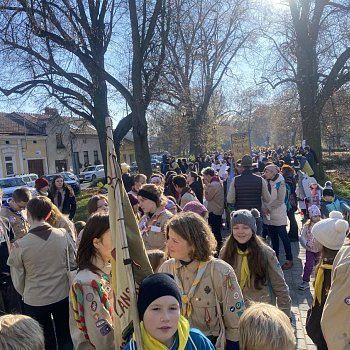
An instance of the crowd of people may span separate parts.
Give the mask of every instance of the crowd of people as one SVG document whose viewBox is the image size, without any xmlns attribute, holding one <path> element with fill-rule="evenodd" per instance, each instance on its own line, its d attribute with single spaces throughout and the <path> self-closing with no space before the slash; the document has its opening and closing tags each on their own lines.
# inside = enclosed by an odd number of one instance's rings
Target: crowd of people
<svg viewBox="0 0 350 350">
<path fill-rule="evenodd" d="M 350 281 L 348 272 L 350 260 L 348 233 L 349 226 L 341 214 L 341 200 L 335 197 L 331 182 L 321 186 L 315 178 L 318 161 L 313 151 L 307 146 L 303 148 L 258 149 L 234 162 L 229 153 L 214 153 L 191 161 L 164 156 L 160 171 L 148 177 L 142 173 L 132 177 L 124 167 L 123 181 L 154 272 L 143 280 L 139 288 L 137 306 L 144 349 L 217 349 L 222 350 L 295 349 L 296 343 L 292 320 L 290 291 L 283 272 L 293 267 L 292 242 L 299 242 L 306 250 L 305 268 L 298 287 L 302 292 L 310 288 L 311 274 L 315 274 L 313 303 L 308 313 L 306 331 L 319 349 L 341 350 L 350 348 L 350 328 L 346 320 L 350 313 Z M 77 349 L 114 350 L 113 297 L 110 262 L 112 251 L 108 198 L 101 194 L 93 195 L 87 203 L 88 216 L 86 222 L 73 222 L 76 209 L 74 193 L 61 176 L 57 176 L 50 187 L 45 177 L 37 179 L 34 197 L 25 187 L 15 190 L 12 199 L 4 204 L 0 212 L 0 325 L 0 349 Z M 303 226 L 299 236 L 296 210 L 302 214 Z M 132 337 L 124 349 L 137 349 L 136 341 Z M 286 257 L 281 257 L 279 243 L 281 239 Z"/>
</svg>

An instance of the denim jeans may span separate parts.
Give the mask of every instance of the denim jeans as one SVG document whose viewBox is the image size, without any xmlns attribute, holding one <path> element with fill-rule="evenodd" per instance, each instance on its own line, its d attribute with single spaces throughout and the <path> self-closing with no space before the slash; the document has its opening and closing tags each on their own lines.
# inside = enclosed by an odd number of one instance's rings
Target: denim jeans
<svg viewBox="0 0 350 350">
<path fill-rule="evenodd" d="M 286 227 L 285 225 L 279 226 L 268 225 L 269 236 L 270 236 L 272 244 L 272 248 L 273 248 L 276 254 L 277 258 L 279 257 L 279 238 L 281 238 L 285 250 L 286 256 L 286 260 L 293 260 L 292 252 L 291 249 L 291 245 L 287 232 Z"/>
</svg>

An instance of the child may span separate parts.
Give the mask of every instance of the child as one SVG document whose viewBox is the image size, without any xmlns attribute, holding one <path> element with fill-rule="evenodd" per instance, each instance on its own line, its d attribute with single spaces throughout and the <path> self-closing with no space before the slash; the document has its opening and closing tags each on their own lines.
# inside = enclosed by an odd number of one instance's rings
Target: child
<svg viewBox="0 0 350 350">
<path fill-rule="evenodd" d="M 341 212 L 341 204 L 344 202 L 336 198 L 332 187 L 332 183 L 329 181 L 327 181 L 324 188 L 322 193 L 321 210 L 321 214 L 322 218 L 328 218 L 331 211 L 337 211 Z"/>
<path fill-rule="evenodd" d="M 270 303 L 275 303 L 276 299 L 279 308 L 290 318 L 291 302 L 288 286 L 285 281 L 283 272 L 279 263 L 273 250 L 263 242 L 257 234 L 256 218 L 260 216 L 257 209 L 247 210 L 243 209 L 231 213 L 231 234 L 226 241 L 220 253 L 220 258 L 232 266 L 237 276 L 246 303 L 248 304 L 252 301 L 262 301 Z"/>
<path fill-rule="evenodd" d="M 310 196 L 308 199 L 308 203 L 309 207 L 313 205 L 315 205 L 319 208 L 321 207 L 321 203 L 322 191 L 321 187 L 316 183 L 312 183 L 309 185 L 310 191 Z"/>
<path fill-rule="evenodd" d="M 314 301 L 312 306 L 307 315 L 306 328 L 307 333 L 319 350 L 320 349 L 328 349 L 320 327 L 320 323 L 323 310 L 331 283 L 331 272 L 334 259 L 344 242 L 349 225 L 343 218 L 342 214 L 337 211 L 332 211 L 329 216 L 330 217 L 319 222 L 314 225 L 311 231 L 316 241 L 316 245 L 320 245 L 321 253 L 320 263 L 317 268 L 316 277 L 314 285 L 315 290 L 314 295 Z"/>
<path fill-rule="evenodd" d="M 27 316 L 21 315 L 9 314 L 0 317 L 0 349 L 5 350 L 45 350 L 44 337 L 42 329 L 38 322 L 31 318 Z"/>
<path fill-rule="evenodd" d="M 301 244 L 306 250 L 306 259 L 304 267 L 303 281 L 298 287 L 299 290 L 305 290 L 310 288 L 309 284 L 312 271 L 315 265 L 319 263 L 320 253 L 318 248 L 315 244 L 315 240 L 311 232 L 312 228 L 315 223 L 319 222 L 321 218 L 321 214 L 320 210 L 316 205 L 312 205 L 309 209 L 309 217 L 310 217 L 309 221 L 304 224 L 301 235 L 300 240 Z"/>
<path fill-rule="evenodd" d="M 240 344 L 240 350 L 277 350 L 281 349 L 286 350 L 291 350 L 295 349 L 295 338 L 294 331 L 288 318 L 284 313 L 274 306 L 263 303 L 253 303 L 243 314 L 239 321 Z"/>
<path fill-rule="evenodd" d="M 214 347 L 201 331 L 191 328 L 187 319 L 180 312 L 182 303 L 180 290 L 172 276 L 166 273 L 156 273 L 145 278 L 142 282 L 140 286 L 137 306 L 141 322 L 140 323 L 143 349 L 147 350 L 160 349 L 169 349 L 176 350 L 180 349 L 189 350 L 195 349 L 208 350 L 214 350 Z M 134 337 L 126 346 L 124 350 L 137 350 L 135 338 Z"/>
</svg>

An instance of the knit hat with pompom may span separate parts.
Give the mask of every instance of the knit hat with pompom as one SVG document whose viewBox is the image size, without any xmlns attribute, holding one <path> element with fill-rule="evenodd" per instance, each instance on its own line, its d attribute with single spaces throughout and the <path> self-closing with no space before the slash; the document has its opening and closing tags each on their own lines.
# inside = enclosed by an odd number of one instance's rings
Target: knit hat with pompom
<svg viewBox="0 0 350 350">
<path fill-rule="evenodd" d="M 337 211 L 333 211 L 329 214 L 329 218 L 322 220 L 318 222 L 313 226 L 311 231 L 316 240 L 323 245 L 323 246 L 332 250 L 339 250 L 342 246 L 344 242 L 349 225 L 347 221 L 343 220 L 343 216 L 341 212 Z"/>
<path fill-rule="evenodd" d="M 231 227 L 232 227 L 237 224 L 242 224 L 246 225 L 250 227 L 255 234 L 257 231 L 256 219 L 260 217 L 260 212 L 256 209 L 247 210 L 245 209 L 240 209 L 242 210 L 238 210 L 231 213 Z"/>
</svg>

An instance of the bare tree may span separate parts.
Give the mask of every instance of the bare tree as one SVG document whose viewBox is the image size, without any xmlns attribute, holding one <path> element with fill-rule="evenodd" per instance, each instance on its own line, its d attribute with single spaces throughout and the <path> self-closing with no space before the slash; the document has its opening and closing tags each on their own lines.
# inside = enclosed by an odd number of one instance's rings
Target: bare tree
<svg viewBox="0 0 350 350">
<path fill-rule="evenodd" d="M 269 36 L 279 57 L 279 61 L 272 68 L 263 79 L 274 88 L 286 82 L 294 83 L 298 91 L 302 124 L 303 137 L 315 151 L 321 164 L 322 158 L 321 135 L 321 112 L 330 96 L 344 85 L 350 81 L 350 72 L 349 68 L 350 58 L 350 42 L 348 30 L 350 22 L 350 6 L 348 1 L 342 0 L 335 1 L 323 0 L 289 0 L 290 17 L 286 15 L 283 19 L 283 25 L 278 28 L 274 27 L 274 35 Z M 316 174 L 323 175 L 322 168 Z"/>
<path fill-rule="evenodd" d="M 86 1 L 63 0 L 52 2 L 43 1 L 7 0 L 0 7 L 0 39 L 3 58 L 15 68 L 20 82 L 13 85 L 13 72 L 9 72 L 8 80 L 4 80 L 0 89 L 5 95 L 18 94 L 23 95 L 35 89 L 40 89 L 58 100 L 63 106 L 92 123 L 98 131 L 104 164 L 106 160 L 106 138 L 105 117 L 109 115 L 108 102 L 108 82 L 120 93 L 131 108 L 132 114 L 126 119 L 127 131 L 123 130 L 124 134 L 133 126 L 136 154 L 140 169 L 147 174 L 151 173 L 150 159 L 147 138 L 147 124 L 145 114 L 158 80 L 164 58 L 164 47 L 167 31 L 165 3 L 163 0 L 148 1 L 144 0 L 139 7 L 134 0 L 116 2 L 116 0 Z M 130 19 L 129 23 L 132 34 L 132 85 L 130 89 L 106 69 L 106 56 L 118 18 L 124 15 L 128 10 Z"/>
<path fill-rule="evenodd" d="M 196 155 L 202 153 L 204 144 L 203 133 L 208 117 L 207 113 L 210 100 L 229 68 L 238 52 L 243 49 L 251 33 L 251 29 L 247 23 L 248 7 L 247 2 L 243 0 L 226 1 L 222 0 L 209 1 L 199 0 L 195 1 L 181 0 L 175 0 L 170 33 L 167 48 L 168 58 L 163 79 L 162 89 L 159 94 L 159 100 L 181 110 L 186 117 L 188 129 L 190 136 L 190 153 Z"/>
</svg>

